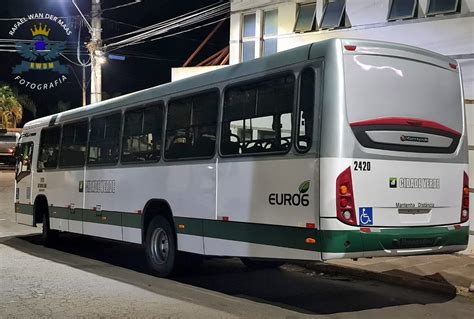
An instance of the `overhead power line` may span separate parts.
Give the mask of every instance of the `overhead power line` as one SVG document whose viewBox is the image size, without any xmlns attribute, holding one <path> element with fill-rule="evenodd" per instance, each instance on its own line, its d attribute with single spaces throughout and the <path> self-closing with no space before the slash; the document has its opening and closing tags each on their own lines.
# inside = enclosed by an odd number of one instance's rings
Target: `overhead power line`
<svg viewBox="0 0 474 319">
<path fill-rule="evenodd" d="M 196 10 L 184 15 L 158 23 L 154 25 L 146 27 L 118 36 L 107 39 L 104 41 L 120 38 L 129 35 L 133 35 L 130 37 L 119 41 L 106 44 L 105 47 L 106 51 L 111 51 L 126 46 L 142 43 L 146 41 L 153 41 L 164 37 L 157 38 L 157 36 L 164 34 L 173 30 L 179 30 L 202 22 L 207 20 L 211 20 L 226 15 L 223 19 L 227 19 L 230 8 L 228 3 L 223 4 L 216 5 L 209 7 L 209 6 L 204 9 Z M 200 25 L 196 27 L 182 31 L 175 32 L 174 34 L 177 34 L 190 31 L 204 26 Z M 206 24 L 207 25 L 212 24 L 222 20 L 221 18 L 217 21 Z"/>
</svg>

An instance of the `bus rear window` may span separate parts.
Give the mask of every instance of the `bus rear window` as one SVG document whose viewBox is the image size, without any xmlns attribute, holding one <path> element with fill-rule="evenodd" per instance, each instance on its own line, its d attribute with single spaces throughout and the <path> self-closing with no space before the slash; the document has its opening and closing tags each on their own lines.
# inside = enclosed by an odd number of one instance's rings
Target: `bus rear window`
<svg viewBox="0 0 474 319">
<path fill-rule="evenodd" d="M 356 137 L 360 144 L 365 147 L 396 151 L 423 153 L 451 153 L 456 150 L 463 130 L 463 107 L 459 76 L 458 72 L 423 62 L 394 57 L 367 55 L 348 55 L 344 57 L 345 67 L 345 85 L 347 118 Z"/>
<path fill-rule="evenodd" d="M 16 137 L 14 136 L 0 135 L 0 142 L 12 143 L 16 143 Z"/>
<path fill-rule="evenodd" d="M 349 123 L 364 121 L 388 117 L 416 118 L 436 122 L 459 132 L 463 129 L 461 92 L 458 72 L 453 71 L 422 62 L 393 57 L 366 55 L 348 55 L 344 57 L 345 63 L 345 84 L 347 112 Z"/>
</svg>

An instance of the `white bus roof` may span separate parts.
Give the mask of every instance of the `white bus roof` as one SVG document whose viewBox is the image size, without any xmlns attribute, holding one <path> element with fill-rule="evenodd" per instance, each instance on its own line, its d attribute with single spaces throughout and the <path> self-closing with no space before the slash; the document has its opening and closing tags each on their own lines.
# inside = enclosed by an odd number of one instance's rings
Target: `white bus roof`
<svg viewBox="0 0 474 319">
<path fill-rule="evenodd" d="M 204 87 L 226 82 L 230 79 L 235 80 L 239 78 L 289 65 L 324 56 L 336 48 L 345 45 L 354 45 L 360 48 L 364 54 L 381 54 L 414 58 L 425 61 L 429 63 L 448 67 L 449 63 L 456 63 L 456 61 L 440 54 L 408 45 L 378 41 L 354 39 L 330 39 L 302 46 L 265 57 L 234 65 L 218 70 L 149 88 L 110 99 L 97 103 L 36 119 L 25 124 L 24 129 L 29 129 L 47 126 L 60 122 L 65 122 L 107 111 L 118 109 L 123 106 L 149 102 L 185 91 L 193 91 Z"/>
</svg>

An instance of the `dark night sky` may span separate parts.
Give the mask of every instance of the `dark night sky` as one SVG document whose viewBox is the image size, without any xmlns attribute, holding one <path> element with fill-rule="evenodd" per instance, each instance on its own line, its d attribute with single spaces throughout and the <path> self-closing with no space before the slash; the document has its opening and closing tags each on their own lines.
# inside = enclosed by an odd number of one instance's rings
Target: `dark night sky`
<svg viewBox="0 0 474 319">
<path fill-rule="evenodd" d="M 103 67 L 103 91 L 112 96 L 131 92 L 157 85 L 170 81 L 171 67 L 181 66 L 206 36 L 215 26 L 211 25 L 200 29 L 146 44 L 127 47 L 113 52 L 115 54 L 128 56 L 125 61 L 108 61 Z M 103 39 L 135 30 L 136 28 L 111 21 L 114 20 L 142 27 L 166 20 L 203 7 L 223 1 L 211 0 L 178 1 L 174 0 L 144 0 L 139 4 L 103 13 Z M 82 79 L 82 69 L 77 66 L 72 66 L 78 79 L 70 70 L 67 82 L 53 89 L 38 91 L 25 88 L 19 85 L 12 74 L 12 68 L 23 60 L 18 53 L 0 52 L 0 82 L 5 82 L 17 87 L 20 93 L 28 95 L 37 104 L 37 118 L 56 112 L 58 101 L 71 102 L 72 107 L 82 106 L 82 93 L 78 80 Z M 0 18 L 15 18 L 38 12 L 52 14 L 58 16 L 76 16 L 78 13 L 69 0 L 4 0 L 0 9 Z M 193 62 L 195 64 L 228 45 L 229 23 L 227 19 L 223 26 Z M 15 21 L 0 20 L 0 39 L 9 39 L 18 38 L 31 40 L 32 36 L 30 30 L 34 23 L 30 21 L 19 27 L 13 38 L 9 33 Z M 72 28 L 72 33 L 69 37 L 57 24 L 51 22 L 47 25 L 52 29 L 49 36 L 50 40 L 67 41 L 69 50 L 76 48 L 79 28 Z M 33 74 L 29 71 L 24 77 L 39 83 L 48 82 L 53 73 L 38 73 Z M 132 0 L 102 0 L 102 9 L 130 2 Z M 91 0 L 75 0 L 86 15 L 90 12 Z M 85 42 L 90 38 L 87 30 L 82 27 L 81 42 Z M 32 114 L 26 111 L 21 125 L 32 118 Z M 64 59 L 60 58 L 61 63 L 73 65 Z M 75 55 L 67 55 L 71 60 L 76 61 Z M 88 81 L 90 72 L 88 67 L 87 72 Z"/>
</svg>

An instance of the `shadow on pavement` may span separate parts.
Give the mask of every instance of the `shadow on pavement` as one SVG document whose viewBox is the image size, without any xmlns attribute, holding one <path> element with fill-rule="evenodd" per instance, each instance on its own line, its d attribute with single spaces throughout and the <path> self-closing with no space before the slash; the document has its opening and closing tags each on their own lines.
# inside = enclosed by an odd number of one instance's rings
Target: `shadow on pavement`
<svg viewBox="0 0 474 319">
<path fill-rule="evenodd" d="M 456 295 L 436 295 L 394 286 L 385 285 L 375 281 L 356 280 L 339 276 L 329 277 L 298 267 L 286 267 L 274 270 L 248 270 L 236 259 L 207 259 L 202 266 L 190 272 L 178 274 L 169 280 L 153 277 L 147 273 L 144 256 L 140 247 L 91 237 L 68 234 L 63 234 L 60 242 L 53 250 L 42 247 L 40 235 L 33 235 L 13 237 L 3 242 L 3 244 L 30 255 L 60 263 L 101 276 L 117 280 L 170 297 L 188 301 L 211 307 L 218 308 L 219 300 L 215 301 L 200 290 L 196 291 L 195 287 L 274 306 L 306 314 L 329 314 L 397 306 L 401 305 L 442 303 L 453 299 Z"/>
</svg>

